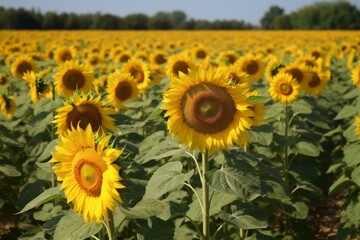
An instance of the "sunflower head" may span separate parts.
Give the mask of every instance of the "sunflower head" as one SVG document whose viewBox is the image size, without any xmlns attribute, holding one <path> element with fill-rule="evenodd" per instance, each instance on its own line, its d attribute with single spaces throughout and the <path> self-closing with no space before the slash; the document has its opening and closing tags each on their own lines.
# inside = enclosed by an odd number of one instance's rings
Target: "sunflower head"
<svg viewBox="0 0 360 240">
<path fill-rule="evenodd" d="M 328 83 L 330 79 L 331 74 L 329 70 L 311 69 L 313 70 L 309 70 L 310 77 L 304 86 L 304 91 L 310 94 L 319 94 L 324 90 Z"/>
<path fill-rule="evenodd" d="M 37 71 L 37 67 L 36 64 L 33 59 L 29 56 L 19 56 L 15 61 L 11 63 L 11 74 L 15 77 L 19 79 L 22 79 L 23 75 L 27 72 L 33 71 Z"/>
<path fill-rule="evenodd" d="M 30 88 L 30 92 L 29 92 L 33 103 L 36 104 L 42 97 L 51 98 L 52 98 L 53 91 L 52 89 L 52 85 L 47 82 L 46 80 L 46 76 L 48 73 L 48 71 L 44 70 L 37 73 L 30 71 L 32 72 L 27 72 L 23 77 L 24 80 L 28 83 Z"/>
<path fill-rule="evenodd" d="M 168 117 L 168 128 L 172 135 L 178 137 L 180 143 L 186 143 L 190 149 L 198 149 L 202 152 L 208 150 L 211 152 L 225 148 L 230 145 L 243 141 L 242 137 L 245 136 L 252 123 L 251 118 L 254 114 L 250 107 L 251 105 L 247 99 L 246 94 L 248 90 L 243 84 L 231 85 L 223 79 L 227 79 L 227 73 L 219 68 L 211 68 L 207 70 L 200 68 L 194 71 L 190 70 L 188 74 L 179 73 L 179 78 L 173 78 L 169 89 L 164 95 L 164 104 L 161 108 L 166 111 L 164 118 Z"/>
<path fill-rule="evenodd" d="M 355 133 L 359 140 L 360 140 L 360 118 L 358 115 L 355 119 Z"/>
<path fill-rule="evenodd" d="M 114 211 L 117 205 L 122 202 L 120 195 L 117 190 L 125 187 L 120 182 L 122 179 L 119 174 L 120 166 L 114 163 L 119 157 L 122 151 L 109 147 L 110 136 L 102 136 L 99 140 L 94 134 L 89 124 L 85 129 L 80 128 L 74 129 L 74 128 L 62 137 L 55 148 L 55 152 L 51 152 L 52 158 L 50 162 L 54 163 L 53 168 L 58 180 L 61 181 L 61 188 L 64 192 L 68 203 L 72 201 L 75 211 L 81 214 L 87 223 L 95 221 L 99 223 L 103 220 L 108 220 L 108 211 Z"/>
<path fill-rule="evenodd" d="M 63 47 L 59 47 L 55 50 L 54 55 L 53 57 L 58 64 L 60 64 L 64 63 L 68 61 L 74 60 L 76 54 L 76 50 L 74 48 L 65 46 L 61 46 Z"/>
<path fill-rule="evenodd" d="M 164 64 L 168 61 L 167 60 L 168 53 L 162 50 L 156 50 L 150 54 L 150 61 L 151 65 L 159 65 L 159 66 Z"/>
<path fill-rule="evenodd" d="M 110 75 L 109 74 L 108 84 L 106 89 L 107 95 L 109 102 L 118 110 L 126 108 L 123 104 L 126 100 L 130 99 L 134 99 L 138 98 L 139 93 L 137 81 L 128 73 L 127 73 L 116 72 Z"/>
<path fill-rule="evenodd" d="M 10 82 L 9 77 L 8 75 L 4 73 L 0 73 L 0 87 L 1 87 L 8 84 Z"/>
<path fill-rule="evenodd" d="M 92 86 L 93 76 L 91 69 L 85 64 L 81 64 L 77 61 L 68 61 L 59 66 L 55 75 L 54 74 L 55 84 L 55 89 L 57 93 L 62 95 L 66 98 L 70 96 L 77 90 L 85 93 L 89 92 Z"/>
<path fill-rule="evenodd" d="M 238 54 L 233 50 L 226 50 L 228 51 L 224 51 L 220 52 L 220 53 L 216 59 L 216 62 L 220 64 L 230 65 L 235 63 L 238 58 Z"/>
<path fill-rule="evenodd" d="M 278 73 L 274 78 L 272 82 L 270 82 L 269 93 L 273 100 L 284 104 L 288 104 L 292 102 L 298 98 L 300 93 L 300 87 L 298 83 L 296 81 L 290 74 L 284 73 Z"/>
<path fill-rule="evenodd" d="M 250 118 L 253 120 L 253 124 L 254 126 L 258 126 L 264 122 L 265 122 L 265 120 L 264 116 L 265 112 L 264 103 L 255 102 L 251 102 L 250 110 L 251 109 L 252 109 L 255 115 Z M 247 94 L 248 97 L 255 96 L 260 96 L 259 92 L 256 90 L 252 91 Z"/>
<path fill-rule="evenodd" d="M 4 94 L 0 94 L 0 106 L 1 112 L 7 119 L 11 120 L 16 109 L 15 98 L 14 96 L 7 96 L 9 95 L 2 93 Z"/>
<path fill-rule="evenodd" d="M 166 68 L 166 72 L 167 76 L 172 77 L 178 77 L 180 72 L 185 74 L 189 74 L 188 73 L 190 69 L 194 70 L 195 69 L 195 65 L 188 55 L 184 54 L 177 54 L 169 57 Z"/>
<path fill-rule="evenodd" d="M 106 103 L 100 100 L 101 97 L 94 98 L 90 93 L 86 95 L 77 93 L 70 98 L 68 100 L 65 105 L 56 110 L 57 114 L 54 119 L 53 123 L 57 124 L 57 130 L 56 134 L 63 136 L 70 130 L 73 128 L 75 129 L 80 128 L 85 129 L 89 124 L 93 132 L 97 132 L 99 135 L 103 134 L 106 130 L 110 130 L 115 131 L 114 119 L 109 116 L 114 113 L 113 108 L 106 107 Z"/>
<path fill-rule="evenodd" d="M 358 88 L 360 88 L 360 64 L 358 64 L 358 66 L 354 68 L 351 72 L 352 80 L 353 84 Z"/>
<path fill-rule="evenodd" d="M 279 72 L 281 68 L 285 67 L 285 64 L 280 61 L 277 57 L 274 56 L 273 55 L 266 66 L 264 74 L 265 74 L 265 78 L 269 81 L 272 81 L 275 75 L 276 76 Z"/>
<path fill-rule="evenodd" d="M 248 54 L 246 55 L 241 57 L 237 60 L 235 64 L 244 72 L 249 75 L 250 82 L 251 81 L 255 81 L 260 79 L 260 78 L 263 74 L 265 69 L 265 65 L 262 59 L 261 55 Z"/>
<path fill-rule="evenodd" d="M 133 58 L 131 58 L 128 62 L 124 63 L 120 71 L 121 72 L 127 74 L 129 74 L 136 80 L 139 91 L 143 91 L 149 87 L 150 83 L 150 72 L 148 64 L 147 64 L 143 61 L 139 59 Z"/>
</svg>

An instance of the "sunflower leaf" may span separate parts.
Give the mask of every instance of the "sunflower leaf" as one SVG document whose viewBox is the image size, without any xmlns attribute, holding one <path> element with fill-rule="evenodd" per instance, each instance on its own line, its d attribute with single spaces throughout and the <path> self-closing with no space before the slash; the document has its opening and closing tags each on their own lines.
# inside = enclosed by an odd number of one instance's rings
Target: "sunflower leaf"
<svg viewBox="0 0 360 240">
<path fill-rule="evenodd" d="M 182 169 L 183 167 L 180 161 L 174 162 L 169 162 L 162 166 L 157 169 L 152 176 L 147 184 L 145 193 L 144 198 L 149 198 L 158 199 L 164 194 L 180 186 L 185 182 L 188 181 L 195 171 L 193 170 L 185 174 L 182 173 Z"/>
<path fill-rule="evenodd" d="M 82 217 L 74 212 L 70 211 L 63 217 L 62 217 L 57 226 L 54 233 L 54 240 L 71 239 L 85 239 L 95 234 L 101 230 L 102 226 L 101 224 L 91 223 L 87 224 L 83 221 Z"/>
<path fill-rule="evenodd" d="M 19 214 L 27 211 L 31 209 L 39 206 L 44 203 L 52 200 L 56 198 L 60 195 L 60 186 L 56 186 L 58 187 L 55 187 L 47 189 L 35 198 L 28 203 L 27 202 L 26 206 L 19 212 L 15 214 Z"/>
</svg>

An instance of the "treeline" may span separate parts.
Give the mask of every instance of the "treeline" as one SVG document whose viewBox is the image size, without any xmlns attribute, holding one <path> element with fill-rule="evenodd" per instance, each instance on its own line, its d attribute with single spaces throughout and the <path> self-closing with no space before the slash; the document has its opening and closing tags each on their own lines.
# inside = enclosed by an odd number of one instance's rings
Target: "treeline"
<svg viewBox="0 0 360 240">
<path fill-rule="evenodd" d="M 157 29 L 162 30 L 175 29 L 194 30 L 207 29 L 211 30 L 222 29 L 252 29 L 254 26 L 243 21 L 233 20 L 218 20 L 212 21 L 188 19 L 185 13 L 181 11 L 174 11 L 170 13 L 164 12 L 159 12 L 151 17 L 141 13 L 130 14 L 124 17 L 120 17 L 115 15 L 98 13 L 92 14 L 58 13 L 54 12 L 47 12 L 43 14 L 39 11 L 33 9 L 29 10 L 22 8 L 17 9 L 0 7 L 0 29 L 63 29 L 67 30 L 84 29 L 100 29 L 115 30 L 119 29 L 130 30 L 150 30 Z"/>
<path fill-rule="evenodd" d="M 186 14 L 182 11 L 164 12 L 159 12 L 152 16 L 141 13 L 130 14 L 124 17 L 108 14 L 97 13 L 93 14 L 59 13 L 53 12 L 47 12 L 43 14 L 37 10 L 27 10 L 23 8 L 16 9 L 0 7 L 0 29 L 55 29 L 74 30 L 78 29 L 139 30 L 151 30 L 155 29 L 162 30 L 174 29 L 193 30 L 217 30 L 221 29 L 226 30 L 253 29 L 349 29 L 360 29 L 360 10 L 355 6 L 345 1 L 340 1 L 336 2 L 320 2 L 306 6 L 294 12 L 287 14 L 284 13 L 284 9 L 278 6 L 272 6 L 264 14 L 260 21 L 260 26 L 253 25 L 242 20 L 217 20 L 213 21 L 188 19 Z"/>
<path fill-rule="evenodd" d="M 345 1 L 340 1 L 336 2 L 320 2 L 303 7 L 296 11 L 289 14 L 284 14 L 284 9 L 278 6 L 272 6 L 264 15 L 261 19 L 261 27 L 264 29 L 301 29 L 308 30 L 315 29 L 313 30 L 342 29 L 346 29 L 351 30 L 360 29 L 360 10 L 355 6 Z"/>
</svg>

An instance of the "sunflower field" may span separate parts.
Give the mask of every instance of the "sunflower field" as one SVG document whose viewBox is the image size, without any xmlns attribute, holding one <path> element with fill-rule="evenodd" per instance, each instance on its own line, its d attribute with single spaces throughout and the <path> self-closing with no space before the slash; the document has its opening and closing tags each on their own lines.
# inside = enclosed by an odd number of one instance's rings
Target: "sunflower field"
<svg viewBox="0 0 360 240">
<path fill-rule="evenodd" d="M 210 240 L 221 239 L 360 239 L 360 32 L 356 31 L 253 31 L 0 31 L 0 238 L 25 240 L 36 239 L 102 239 Z M 324 209 L 328 212 L 326 221 L 323 214 Z"/>
</svg>

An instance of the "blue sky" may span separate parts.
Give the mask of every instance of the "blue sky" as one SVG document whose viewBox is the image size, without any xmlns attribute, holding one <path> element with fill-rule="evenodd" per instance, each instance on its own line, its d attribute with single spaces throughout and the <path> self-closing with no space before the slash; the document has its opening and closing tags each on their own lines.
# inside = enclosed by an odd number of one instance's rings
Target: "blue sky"
<svg viewBox="0 0 360 240">
<path fill-rule="evenodd" d="M 34 8 L 39 10 L 43 13 L 47 11 L 85 13 L 93 13 L 97 12 L 114 14 L 122 17 L 132 13 L 144 13 L 151 16 L 160 11 L 170 12 L 174 10 L 181 10 L 185 12 L 189 18 L 210 20 L 211 21 L 218 19 L 229 19 L 242 20 L 254 24 L 259 24 L 259 20 L 269 8 L 270 6 L 275 5 L 282 7 L 286 14 L 295 11 L 301 7 L 318 2 L 323 2 L 325 1 L 307 0 L 0 0 L 0 6 L 7 7 L 12 7 L 16 8 L 21 7 L 28 9 Z M 352 4 L 360 8 L 360 0 L 347 0 Z M 332 2 L 334 1 L 328 0 L 324 2 Z"/>
</svg>

